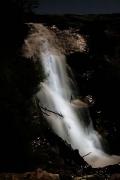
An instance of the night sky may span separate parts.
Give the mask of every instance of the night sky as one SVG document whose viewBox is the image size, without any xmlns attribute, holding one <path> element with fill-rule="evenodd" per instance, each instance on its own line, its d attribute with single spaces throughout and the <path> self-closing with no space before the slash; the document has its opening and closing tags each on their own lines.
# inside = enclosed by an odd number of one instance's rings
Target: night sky
<svg viewBox="0 0 120 180">
<path fill-rule="evenodd" d="M 120 0 L 39 0 L 40 4 L 39 3 L 39 8 L 36 9 L 36 13 L 39 14 L 63 14 L 67 13 L 74 14 L 107 14 L 116 13 L 120 13 Z"/>
</svg>

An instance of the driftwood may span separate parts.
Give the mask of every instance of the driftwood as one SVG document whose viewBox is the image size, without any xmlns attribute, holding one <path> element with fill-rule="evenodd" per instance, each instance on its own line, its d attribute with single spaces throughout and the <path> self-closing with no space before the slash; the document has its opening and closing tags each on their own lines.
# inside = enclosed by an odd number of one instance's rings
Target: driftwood
<svg viewBox="0 0 120 180">
<path fill-rule="evenodd" d="M 49 110 L 48 109 L 41 106 L 40 107 L 40 108 L 46 111 L 54 114 L 61 117 L 61 118 L 65 118 L 64 117 L 61 113 L 59 113 Z M 47 114 L 43 111 L 42 110 L 43 113 L 49 116 L 51 116 Z"/>
<path fill-rule="evenodd" d="M 46 113 L 46 111 L 50 113 L 52 113 L 62 118 L 64 118 L 64 117 L 61 113 L 55 112 L 46 108 L 45 106 L 45 108 L 39 105 L 39 100 L 34 96 L 33 98 L 35 105 L 38 110 L 41 108 L 42 113 L 48 116 L 50 116 L 50 114 Z M 43 110 L 44 110 L 44 111 L 43 112 Z"/>
<path fill-rule="evenodd" d="M 83 157 L 87 156 L 93 152 L 91 152 L 87 154 L 83 156 L 81 157 Z"/>
</svg>

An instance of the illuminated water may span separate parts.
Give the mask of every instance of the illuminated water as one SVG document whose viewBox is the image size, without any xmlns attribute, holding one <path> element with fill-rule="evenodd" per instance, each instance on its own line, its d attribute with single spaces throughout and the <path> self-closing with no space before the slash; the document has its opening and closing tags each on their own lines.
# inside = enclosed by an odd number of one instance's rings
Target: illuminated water
<svg viewBox="0 0 120 180">
<path fill-rule="evenodd" d="M 94 167 L 100 167 L 120 162 L 120 157 L 116 156 L 109 156 L 103 152 L 101 142 L 101 138 L 99 134 L 94 130 L 91 119 L 90 119 L 88 110 L 86 104 L 77 99 L 78 95 L 77 89 L 71 69 L 66 64 L 66 60 L 61 47 L 59 47 L 59 42 L 55 39 L 57 39 L 55 35 L 49 30 L 42 25 L 38 24 L 31 24 L 31 33 L 28 38 L 25 42 L 24 49 L 26 56 L 31 56 L 35 53 L 37 53 L 41 60 L 46 73 L 48 76 L 47 80 L 43 84 L 41 82 L 42 90 L 36 95 L 40 102 L 40 106 L 44 107 L 52 111 L 60 113 L 64 116 L 61 118 L 52 113 L 50 116 L 45 116 L 52 129 L 61 137 L 69 143 L 74 149 L 78 149 L 81 156 L 90 153 L 89 155 L 85 157 L 85 160 Z M 69 78 L 68 76 L 69 73 Z"/>
</svg>

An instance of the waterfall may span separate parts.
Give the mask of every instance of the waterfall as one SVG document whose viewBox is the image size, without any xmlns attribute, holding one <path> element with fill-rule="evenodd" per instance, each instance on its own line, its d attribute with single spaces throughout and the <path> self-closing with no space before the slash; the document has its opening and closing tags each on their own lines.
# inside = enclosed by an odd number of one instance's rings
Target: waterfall
<svg viewBox="0 0 120 180">
<path fill-rule="evenodd" d="M 103 151 L 101 143 L 101 136 L 94 130 L 87 106 L 86 104 L 78 99 L 79 94 L 77 91 L 77 87 L 75 82 L 74 77 L 70 68 L 66 63 L 65 55 L 63 54 L 64 50 L 59 46 L 59 42 L 56 37 L 54 33 L 45 27 L 41 24 L 34 24 L 30 23 L 32 24 L 27 24 L 31 27 L 31 31 L 28 37 L 25 41 L 24 47 L 23 47 L 25 55 L 29 57 L 33 56 L 34 54 L 38 54 L 44 68 L 45 72 L 48 76 L 45 82 L 41 83 L 41 90 L 36 95 L 40 102 L 40 106 L 44 107 L 49 110 L 56 112 L 61 113 L 63 117 L 57 117 L 55 114 L 51 113 L 50 116 L 45 116 L 47 121 L 53 130 L 57 134 L 61 137 L 71 145 L 73 149 L 78 149 L 81 156 L 90 153 L 88 156 L 84 157 L 85 161 L 89 163 L 93 167 L 102 167 L 107 165 L 111 165 L 120 162 L 120 157 L 113 155 L 112 156 L 108 155 Z"/>
</svg>

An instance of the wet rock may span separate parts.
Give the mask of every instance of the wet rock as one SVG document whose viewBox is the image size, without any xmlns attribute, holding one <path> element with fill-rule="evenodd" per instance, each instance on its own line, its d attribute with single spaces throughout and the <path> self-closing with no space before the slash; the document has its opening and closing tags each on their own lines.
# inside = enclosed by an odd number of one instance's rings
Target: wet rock
<svg viewBox="0 0 120 180">
<path fill-rule="evenodd" d="M 110 178 L 110 180 L 120 180 L 120 174 L 113 174 Z"/>
<path fill-rule="evenodd" d="M 42 171 L 42 169 L 41 168 L 37 168 L 37 173 L 41 173 Z"/>
<path fill-rule="evenodd" d="M 36 173 L 34 172 L 27 172 L 25 173 L 20 175 L 18 179 L 19 180 L 23 180 L 20 178 L 26 179 L 24 180 L 29 180 L 37 178 L 36 177 Z M 11 179 L 14 180 L 16 180 L 16 176 L 15 179 Z"/>
<path fill-rule="evenodd" d="M 105 180 L 99 176 L 95 174 L 92 175 L 89 175 L 81 177 L 77 177 L 73 180 Z"/>
<path fill-rule="evenodd" d="M 42 180 L 60 180 L 59 175 L 57 174 L 53 174 L 45 172 L 47 171 L 42 171 L 40 174 L 38 171 L 37 175 L 37 179 Z"/>
<path fill-rule="evenodd" d="M 74 179 L 72 175 L 68 174 L 61 174 L 59 175 L 60 179 L 61 180 L 73 180 Z"/>
<path fill-rule="evenodd" d="M 45 172 L 47 171 L 44 171 L 40 172 L 36 172 L 38 173 L 34 172 L 27 172 L 23 174 L 16 174 L 10 173 L 0 174 L 0 180 L 60 180 L 59 175 L 57 174 L 53 174 Z"/>
</svg>

